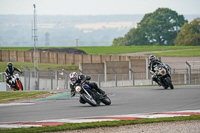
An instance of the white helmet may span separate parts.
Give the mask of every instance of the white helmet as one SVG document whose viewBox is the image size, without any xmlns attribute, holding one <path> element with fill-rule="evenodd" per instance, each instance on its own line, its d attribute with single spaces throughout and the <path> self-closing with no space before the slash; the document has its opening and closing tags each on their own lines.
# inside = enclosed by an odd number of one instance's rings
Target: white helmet
<svg viewBox="0 0 200 133">
<path fill-rule="evenodd" d="M 76 83 L 76 82 L 78 79 L 78 74 L 75 72 L 71 72 L 69 75 L 70 79 L 72 83 Z"/>
</svg>

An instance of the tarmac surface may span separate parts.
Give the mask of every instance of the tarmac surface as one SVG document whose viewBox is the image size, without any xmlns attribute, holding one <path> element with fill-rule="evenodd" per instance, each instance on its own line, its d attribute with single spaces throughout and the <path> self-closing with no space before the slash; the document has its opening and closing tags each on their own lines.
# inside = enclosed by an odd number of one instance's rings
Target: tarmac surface
<svg viewBox="0 0 200 133">
<path fill-rule="evenodd" d="M 88 104 L 83 104 L 79 103 L 79 98 L 75 97 L 71 98 L 69 94 L 69 90 L 65 90 L 65 93 L 70 97 L 62 97 L 60 96 L 56 98 L 50 100 L 30 101 L 24 101 L 23 105 L 1 106 L 0 104 L 0 122 L 13 122 L 35 121 L 53 119 L 71 118 L 82 117 L 100 116 L 115 115 L 134 114 L 141 113 L 160 112 L 175 111 L 188 110 L 192 110 L 199 109 L 200 105 L 200 89 L 199 85 L 183 85 L 179 86 L 175 86 L 175 90 L 168 89 L 166 90 L 161 87 L 156 86 L 134 87 L 124 87 L 108 88 L 104 88 L 104 89 L 112 101 L 111 105 L 107 106 L 103 105 L 96 107 L 92 107 Z"/>
</svg>

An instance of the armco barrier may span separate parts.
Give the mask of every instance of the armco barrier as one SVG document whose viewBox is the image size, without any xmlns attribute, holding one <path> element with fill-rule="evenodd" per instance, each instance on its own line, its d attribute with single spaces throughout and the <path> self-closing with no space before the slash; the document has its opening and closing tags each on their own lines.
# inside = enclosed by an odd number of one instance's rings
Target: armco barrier
<svg viewBox="0 0 200 133">
<path fill-rule="evenodd" d="M 69 78 L 68 74 L 73 71 L 53 70 L 50 71 L 46 70 L 39 70 L 39 75 L 38 79 L 35 79 L 34 75 L 34 71 L 27 68 L 24 68 L 23 76 L 22 74 L 20 78 L 23 84 L 24 88 L 25 91 L 42 90 L 49 90 L 49 91 L 57 89 L 69 89 L 70 81 L 69 83 Z M 91 82 L 95 82 L 101 87 L 115 87 L 116 85 L 117 84 L 117 86 L 124 86 L 145 85 L 151 85 L 152 83 L 151 78 L 147 79 L 142 78 L 146 74 L 142 73 L 137 73 L 134 75 L 139 75 L 140 79 L 135 78 L 134 83 L 132 78 L 128 80 L 128 74 L 117 74 L 117 83 L 116 83 L 115 79 L 115 75 L 114 73 L 110 74 L 107 74 L 107 81 L 105 81 L 104 77 L 106 76 L 99 71 L 95 71 L 94 68 L 91 72 L 92 73 L 85 74 L 91 76 Z M 183 74 L 179 74 L 177 73 L 171 75 L 173 84 L 188 84 L 189 82 L 189 77 L 187 73 Z M 200 84 L 200 70 L 199 73 L 192 73 L 191 78 L 192 85 L 193 84 Z M 3 90 L 1 89 L 0 91 L 5 91 L 5 78 L 1 78 L 0 83 L 0 88 L 4 88 Z M 39 81 L 37 85 L 35 85 L 35 81 Z M 97 65 L 97 69 L 101 70 Z M 81 73 L 77 71 L 78 75 L 79 74 Z"/>
</svg>

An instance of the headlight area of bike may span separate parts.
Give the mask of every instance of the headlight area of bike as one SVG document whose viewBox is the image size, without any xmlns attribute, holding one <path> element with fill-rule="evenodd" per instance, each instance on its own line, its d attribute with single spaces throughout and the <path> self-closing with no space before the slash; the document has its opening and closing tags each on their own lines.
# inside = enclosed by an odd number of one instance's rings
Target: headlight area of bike
<svg viewBox="0 0 200 133">
<path fill-rule="evenodd" d="M 157 75 L 162 75 L 162 76 L 166 75 L 166 70 L 163 68 L 159 68 L 157 72 L 159 74 Z"/>
<path fill-rule="evenodd" d="M 75 89 L 76 93 L 78 93 L 79 94 L 82 88 L 80 87 L 82 86 L 76 86 Z"/>
<path fill-rule="evenodd" d="M 15 78 L 19 78 L 19 74 L 15 74 L 14 76 Z"/>
</svg>

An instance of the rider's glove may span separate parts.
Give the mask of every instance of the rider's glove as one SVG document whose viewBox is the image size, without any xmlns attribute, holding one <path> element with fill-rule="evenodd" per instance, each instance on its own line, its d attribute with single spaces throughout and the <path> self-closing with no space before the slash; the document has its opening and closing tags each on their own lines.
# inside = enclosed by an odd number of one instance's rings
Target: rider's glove
<svg viewBox="0 0 200 133">
<path fill-rule="evenodd" d="M 156 74 L 152 71 L 149 72 L 153 75 Z"/>
<path fill-rule="evenodd" d="M 85 84 L 89 84 L 89 81 L 86 81 Z"/>
<path fill-rule="evenodd" d="M 71 97 L 75 96 L 75 90 L 71 90 Z"/>
</svg>

